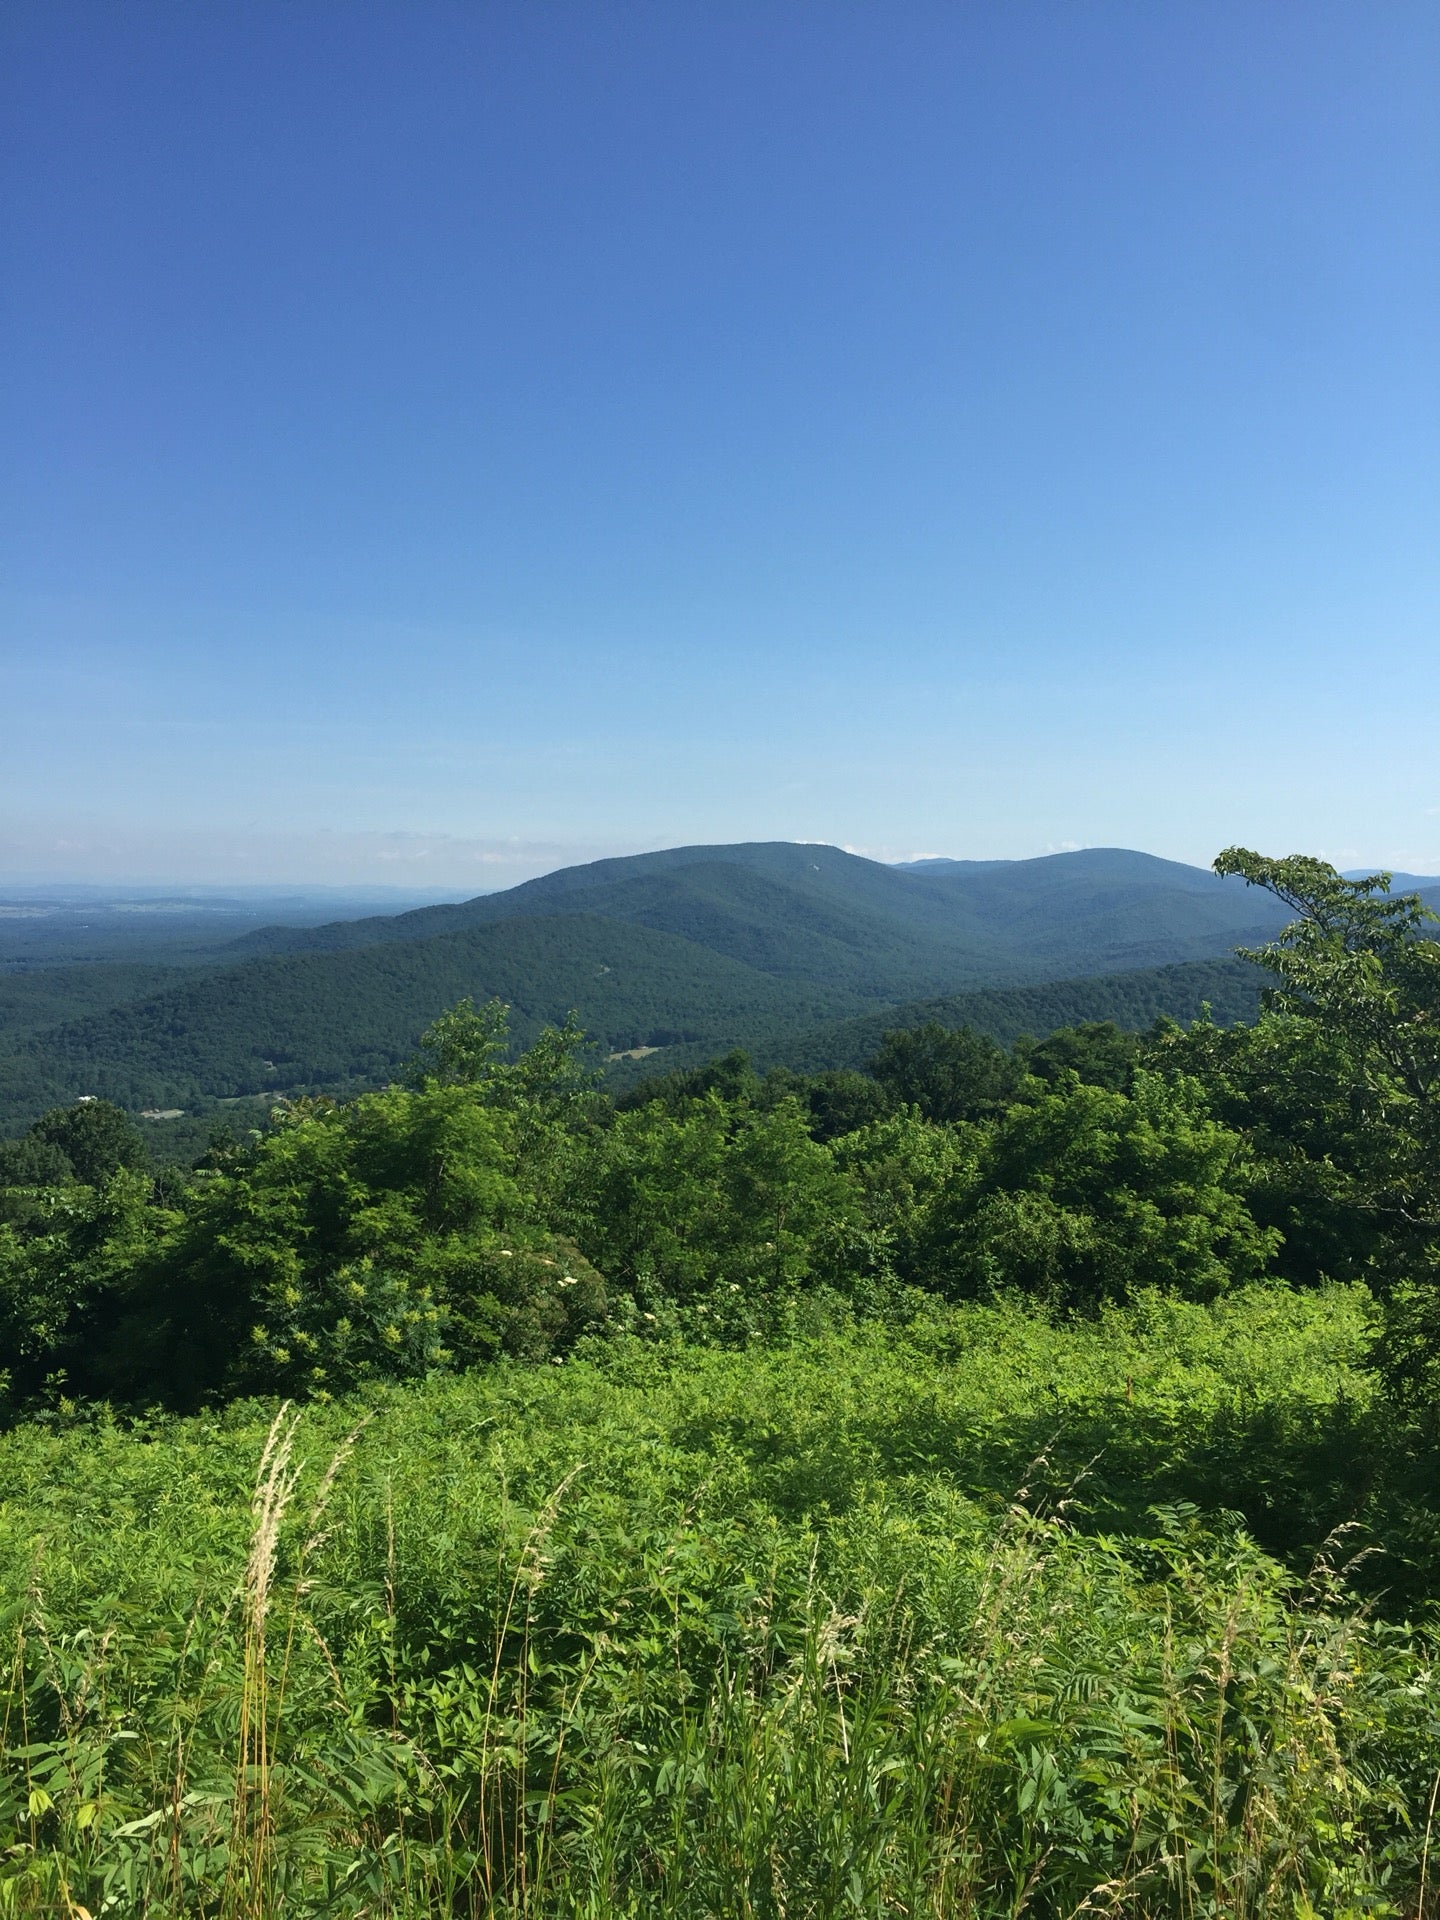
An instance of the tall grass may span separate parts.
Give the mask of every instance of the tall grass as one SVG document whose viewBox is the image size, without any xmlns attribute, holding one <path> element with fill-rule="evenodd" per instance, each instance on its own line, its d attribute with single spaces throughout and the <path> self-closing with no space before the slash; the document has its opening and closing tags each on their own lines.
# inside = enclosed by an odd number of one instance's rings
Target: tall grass
<svg viewBox="0 0 1440 1920">
<path fill-rule="evenodd" d="M 1261 1551 L 1234 1517 L 1178 1502 L 1114 1527 L 1100 1461 L 1069 1506 L 1064 1443 L 996 1491 L 1013 1462 L 985 1431 L 982 1385 L 1025 1437 L 1022 1385 L 1049 1406 L 1058 1380 L 1080 1390 L 1079 1346 L 1028 1321 L 976 1317 L 910 1346 L 872 1334 L 764 1356 L 686 1355 L 449 1383 L 383 1401 L 358 1445 L 338 1412 L 14 1438 L 12 1500 L 0 1513 L 7 1661 L 0 1791 L 0 1914 L 178 1916 L 636 1916 L 1183 1916 L 1414 1914 L 1425 1897 L 1440 1759 L 1440 1700 L 1423 1641 L 1357 1605 L 1343 1573 L 1348 1537 L 1302 1570 Z M 1190 1368 L 1175 1363 L 1177 1324 L 1112 1326 L 1104 1404 L 1151 1431 L 1161 1382 L 1179 1430 L 1183 1381 L 1202 1474 L 1232 1398 L 1215 1392 L 1209 1365 L 1258 1365 L 1264 1340 L 1291 1358 L 1257 1430 L 1275 1433 L 1281 1406 L 1349 1381 L 1343 1303 L 1282 1325 L 1258 1302 L 1249 1321 L 1189 1319 Z"/>
</svg>

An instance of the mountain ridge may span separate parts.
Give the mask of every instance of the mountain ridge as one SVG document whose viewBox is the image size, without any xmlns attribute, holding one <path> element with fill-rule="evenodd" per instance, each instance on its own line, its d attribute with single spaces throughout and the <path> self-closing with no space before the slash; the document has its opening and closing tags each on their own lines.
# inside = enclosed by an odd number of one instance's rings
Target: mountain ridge
<svg viewBox="0 0 1440 1920">
<path fill-rule="evenodd" d="M 537 911 L 595 911 L 603 894 L 616 901 L 618 887 L 634 888 L 640 879 L 675 881 L 714 868 L 743 869 L 810 901 L 812 908 L 841 906 L 851 916 L 882 917 L 911 931 L 986 946 L 987 924 L 1006 918 L 1020 904 L 1074 899 L 1105 889 L 1105 911 L 1163 893 L 1227 904 L 1217 915 L 1224 931 L 1247 937 L 1284 922 L 1286 910 L 1267 896 L 1254 894 L 1243 881 L 1126 848 L 1083 849 L 1011 862 L 945 863 L 944 867 L 889 865 L 821 843 L 749 842 L 673 848 L 576 865 L 464 902 L 420 908 L 398 915 L 349 919 L 307 928 L 258 929 L 231 944 L 233 953 L 330 950 L 445 932 Z"/>
<path fill-rule="evenodd" d="M 1133 998 L 1137 1009 L 1198 1011 L 1193 979 L 1141 983 L 1157 970 L 1224 961 L 1238 945 L 1264 945 L 1291 916 L 1281 903 L 1241 882 L 1127 849 L 1088 849 L 1036 859 L 913 872 L 810 843 L 763 842 L 667 849 L 559 870 L 498 894 L 313 928 L 276 927 L 246 937 L 167 981 L 135 970 L 126 982 L 75 978 L 75 1016 L 45 1019 L 64 1008 L 65 980 L 14 994 L 8 1035 L 0 1034 L 0 1126 L 22 1121 L 44 1106 L 95 1092 L 129 1106 L 170 1107 L 283 1092 L 352 1091 L 392 1076 L 435 1015 L 463 996 L 509 1002 L 519 1043 L 574 1009 L 606 1054 L 651 1047 L 722 1050 L 741 1043 L 773 1056 L 808 1030 L 853 1020 L 893 1025 L 943 1001 L 1003 992 L 1031 998 L 976 1004 L 976 1017 L 1040 1019 L 1062 1004 L 1095 1018 Z M 1068 981 L 1082 986 L 1048 998 L 1038 991 Z M 1094 984 L 1130 975 L 1131 987 Z"/>
</svg>

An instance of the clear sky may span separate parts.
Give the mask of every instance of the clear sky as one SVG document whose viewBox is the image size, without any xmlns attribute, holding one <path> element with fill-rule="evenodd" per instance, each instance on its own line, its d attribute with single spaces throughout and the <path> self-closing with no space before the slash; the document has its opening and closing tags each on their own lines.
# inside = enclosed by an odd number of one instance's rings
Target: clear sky
<svg viewBox="0 0 1440 1920">
<path fill-rule="evenodd" d="M 695 840 L 824 839 L 883 857 L 1023 856 L 1071 845 L 1122 844 L 1205 863 L 1227 841 L 1440 872 L 1440 9 L 1431 1 L 864 0 L 545 0 L 177 0 L 12 0 L 0 17 L 0 310 L 5 378 L 0 408 L 0 874 L 122 879 L 381 881 L 479 890 L 578 858 Z"/>
</svg>

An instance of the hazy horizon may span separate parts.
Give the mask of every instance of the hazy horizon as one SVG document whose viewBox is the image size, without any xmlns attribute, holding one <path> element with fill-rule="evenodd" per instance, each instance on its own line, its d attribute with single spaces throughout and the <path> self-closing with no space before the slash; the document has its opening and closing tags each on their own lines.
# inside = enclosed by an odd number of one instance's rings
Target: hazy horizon
<svg viewBox="0 0 1440 1920">
<path fill-rule="evenodd" d="M 62 899 L 70 889 L 78 896 L 177 896 L 279 899 L 287 895 L 355 901 L 373 898 L 378 905 L 393 904 L 398 911 L 409 905 L 454 901 L 502 890 L 572 865 L 688 845 L 730 845 L 734 841 L 657 843 L 656 847 L 612 849 L 590 852 L 578 859 L 561 859 L 516 871 L 479 886 L 436 879 L 428 885 L 389 882 L 286 879 L 251 875 L 229 881 L 201 879 L 181 874 L 87 878 L 67 874 L 0 869 L 0 896 L 20 901 L 29 893 Z M 880 854 L 851 846 L 840 850 L 891 864 L 948 859 L 1002 864 L 1065 853 L 1099 850 L 1079 847 L 1045 848 L 1032 855 L 1000 856 L 953 851 Z M 1347 861 L 1341 870 L 1350 874 L 1386 870 L 1408 879 L 1438 877 L 1388 861 Z M 1113 843 L 1161 859 L 1182 858 L 1126 843 Z M 1210 860 L 1182 860 L 1182 864 L 1208 869 Z M 835 842 L 807 841 L 795 844 L 839 845 Z"/>
</svg>

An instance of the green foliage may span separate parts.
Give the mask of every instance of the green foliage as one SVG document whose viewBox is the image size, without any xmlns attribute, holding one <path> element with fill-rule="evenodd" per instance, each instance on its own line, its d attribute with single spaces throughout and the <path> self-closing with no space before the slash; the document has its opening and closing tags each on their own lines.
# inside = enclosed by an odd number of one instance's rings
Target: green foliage
<svg viewBox="0 0 1440 1920">
<path fill-rule="evenodd" d="M 993 1041 L 964 1027 L 948 1028 L 931 1021 L 916 1028 L 886 1032 L 876 1056 L 868 1063 L 868 1072 L 896 1102 L 915 1106 L 926 1119 L 942 1123 L 977 1119 L 1004 1105 L 1014 1090 L 1017 1077 L 1014 1061 Z"/>
<path fill-rule="evenodd" d="M 605 1361 L 425 1382 L 368 1399 L 369 1425 L 348 1451 L 356 1409 L 319 1409 L 273 1430 L 254 1502 L 269 1410 L 215 1420 L 18 1431 L 0 1439 L 0 1625 L 7 1678 L 0 1767 L 0 1911 L 161 1920 L 227 1915 L 518 1916 L 917 1913 L 985 1919 L 1109 1908 L 1137 1919 L 1413 1913 L 1427 1853 L 1427 1808 L 1440 1757 L 1440 1697 L 1426 1640 L 1360 1610 L 1331 1570 L 1290 1572 L 1207 1500 L 1266 1508 L 1305 1460 L 1310 1540 L 1352 1509 L 1363 1451 L 1384 1458 L 1384 1427 L 1370 1428 L 1363 1297 L 1341 1292 L 1237 1295 L 1211 1310 L 1162 1300 L 1070 1328 L 1004 1307 L 938 1311 L 902 1333 L 867 1332 L 743 1353 L 618 1349 Z M 1114 1444 L 1077 1489 L 1098 1426 Z"/>
<path fill-rule="evenodd" d="M 799 1101 L 808 1113 L 812 1137 L 823 1142 L 831 1141 L 892 1111 L 895 1097 L 869 1073 L 841 1070 L 805 1075 L 780 1066 L 760 1077 L 744 1049 L 733 1049 L 725 1055 L 702 1065 L 651 1076 L 617 1097 L 614 1104 L 621 1113 L 658 1102 L 672 1112 L 681 1112 L 687 1104 L 713 1092 L 726 1101 L 771 1107 L 790 1097 Z"/>
<path fill-rule="evenodd" d="M 768 1109 L 728 1103 L 712 1091 L 673 1112 L 659 1102 L 620 1114 L 597 1142 L 584 1197 L 576 1200 L 577 1235 L 612 1282 L 628 1287 L 651 1318 L 673 1303 L 750 1326 L 756 1296 L 782 1296 L 803 1285 L 828 1280 L 844 1283 L 847 1250 L 860 1221 L 859 1191 L 810 1134 L 806 1113 L 792 1097 Z"/>
<path fill-rule="evenodd" d="M 767 1074 L 763 1089 L 767 1100 L 793 1094 L 807 1109 L 812 1137 L 822 1142 L 833 1142 L 889 1115 L 895 1105 L 893 1094 L 871 1075 L 857 1071 L 837 1070 L 801 1076 L 779 1067 Z"/>
<path fill-rule="evenodd" d="M 164 1212 L 153 1205 L 145 1143 L 123 1112 L 101 1101 L 84 1101 L 43 1114 L 19 1140 L 0 1145 L 0 1401 L 23 1405 L 47 1389 L 52 1396 L 67 1387 L 72 1371 L 83 1380 L 86 1347 L 96 1324 L 163 1229 Z"/>
<path fill-rule="evenodd" d="M 1158 1021 L 1191 1022 L 1208 1006 L 1219 1024 L 1253 1021 L 1259 1010 L 1262 988 L 1254 967 L 1239 959 L 1227 958 L 1048 982 L 1042 985 L 1003 987 L 899 1005 L 784 1036 L 779 1045 L 766 1049 L 765 1057 L 799 1071 L 861 1068 L 875 1055 L 886 1031 L 936 1023 L 949 1028 L 967 1027 L 1004 1045 L 1064 1027 L 1111 1021 L 1127 1032 L 1144 1033 Z"/>
<path fill-rule="evenodd" d="M 1390 896 L 1388 874 L 1350 882 L 1320 861 L 1297 856 L 1273 861 L 1234 847 L 1219 857 L 1216 868 L 1273 891 L 1300 915 L 1274 943 L 1249 955 L 1277 977 L 1265 1004 L 1280 1023 L 1296 1023 L 1314 1048 L 1320 1076 L 1342 1074 L 1353 1116 L 1377 1147 L 1369 1171 L 1378 1188 L 1371 1200 L 1425 1231 L 1440 1227 L 1440 1186 L 1436 1179 L 1436 1148 L 1440 1143 L 1440 944 L 1426 930 L 1440 920 L 1416 895 Z"/>
<path fill-rule="evenodd" d="M 1276 860 L 1233 847 L 1218 857 L 1217 868 L 1275 893 L 1299 916 L 1273 944 L 1251 955 L 1276 977 L 1259 1030 L 1221 1046 L 1204 1033 L 1188 1045 L 1209 1050 L 1232 1107 L 1272 1140 L 1277 1211 L 1315 1220 L 1307 1253 L 1318 1271 L 1361 1272 L 1394 1302 L 1384 1357 L 1394 1388 L 1415 1407 L 1434 1402 L 1440 1319 L 1440 943 L 1427 932 L 1437 919 L 1416 894 L 1391 896 L 1388 874 L 1347 881 L 1322 861 L 1299 856 Z"/>
<path fill-rule="evenodd" d="M 467 1087 L 442 1084 L 416 1091 L 394 1088 L 338 1108 L 322 1102 L 297 1105 L 235 1165 L 207 1173 L 185 1195 L 180 1221 L 140 1278 L 113 1357 L 120 1388 L 159 1378 L 191 1394 L 264 1388 L 335 1392 L 368 1377 L 404 1378 L 448 1358 L 446 1335 L 451 1304 L 485 1288 L 480 1256 L 493 1240 L 527 1218 L 527 1199 L 513 1173 L 514 1117 L 486 1106 Z"/>
<path fill-rule="evenodd" d="M 96 1186 L 120 1169 L 139 1170 L 148 1166 L 148 1145 L 125 1113 L 107 1101 L 91 1099 L 52 1109 L 39 1117 L 18 1141 L 0 1144 L 0 1187 L 61 1183 L 70 1179 Z"/>
<path fill-rule="evenodd" d="M 615 1103 L 620 1111 L 630 1111 L 658 1102 L 671 1112 L 679 1112 L 689 1103 L 713 1092 L 726 1101 L 757 1101 L 761 1095 L 761 1081 L 746 1050 L 735 1047 L 723 1055 L 697 1066 L 651 1075 L 618 1097 Z"/>
<path fill-rule="evenodd" d="M 24 1333 L 17 1304 L 0 1360 L 26 1394 L 63 1365 L 73 1391 L 185 1404 L 257 1390 L 321 1395 L 509 1354 L 541 1358 L 605 1323 L 742 1341 L 782 1324 L 797 1310 L 882 1309 L 900 1284 L 961 1296 L 1019 1287 L 1059 1304 L 1090 1307 L 1158 1284 L 1204 1295 L 1260 1272 L 1275 1255 L 1283 1228 L 1249 1209 L 1252 1190 L 1273 1199 L 1247 1142 L 1212 1116 L 1195 1080 L 1133 1073 L 1126 1037 L 1100 1025 L 1060 1034 L 1011 1058 L 985 1038 L 933 1025 L 889 1037 L 873 1075 L 757 1076 L 743 1052 L 658 1082 L 652 1099 L 612 1107 L 596 1094 L 573 1020 L 511 1060 L 504 1007 L 463 1002 L 428 1030 L 405 1083 L 339 1106 L 325 1099 L 285 1103 L 250 1141 L 218 1135 L 188 1185 L 162 1184 L 141 1231 L 106 1239 L 57 1188 L 10 1189 L 6 1262 L 14 1302 L 33 1294 L 38 1335 Z M 97 1107 L 86 1104 L 44 1127 L 73 1140 Z M 135 1137 L 100 1111 L 114 1158 Z M 1021 1078 L 1018 1063 L 1033 1060 L 1052 1076 Z M 1098 1083 L 1126 1075 L 1131 1091 Z M 1088 1063 L 1090 1082 L 1064 1062 Z"/>
<path fill-rule="evenodd" d="M 836 1164 L 856 1182 L 862 1192 L 863 1219 L 870 1243 L 881 1260 L 907 1285 L 933 1287 L 938 1283 L 933 1254 L 937 1211 L 974 1187 L 984 1135 L 979 1129 L 960 1129 L 931 1123 L 912 1108 L 888 1116 L 835 1141 L 833 1151 Z"/>
<path fill-rule="evenodd" d="M 468 995 L 440 1015 L 421 1035 L 417 1059 L 411 1070 L 411 1080 L 418 1086 L 480 1083 L 492 1078 L 507 1051 L 509 1037 L 507 1008 L 496 998 L 477 1011 Z"/>
<path fill-rule="evenodd" d="M 1131 1095 L 1084 1083 L 1072 1074 L 1010 1107 L 989 1132 L 974 1181 L 948 1190 L 934 1211 L 925 1259 L 931 1284 L 958 1295 L 1012 1288 L 1067 1306 L 1128 1297 L 1149 1286 L 1201 1299 L 1263 1272 L 1276 1246 L 1277 1234 L 1257 1225 L 1245 1201 L 1249 1157 L 1243 1140 L 1212 1117 L 1198 1082 L 1139 1072 Z"/>
<path fill-rule="evenodd" d="M 33 1128 L 17 1140 L 0 1143 L 0 1207 L 7 1217 L 23 1195 L 36 1188 L 60 1186 L 72 1182 L 75 1177 L 73 1165 L 62 1147 L 37 1137 Z"/>
<path fill-rule="evenodd" d="M 1371 1161 L 1379 1142 L 1367 1128 L 1365 1104 L 1354 1096 L 1348 1052 L 1339 1037 L 1314 1024 L 1266 1012 L 1252 1029 L 1220 1029 L 1205 1021 L 1159 1035 L 1153 1058 L 1159 1071 L 1185 1073 L 1202 1081 L 1215 1114 L 1246 1138 L 1252 1154 L 1247 1197 L 1257 1220 L 1281 1233 L 1276 1268 L 1296 1285 L 1316 1285 L 1328 1278 L 1362 1278 L 1383 1286 L 1383 1239 L 1376 1216 L 1350 1171 Z"/>
<path fill-rule="evenodd" d="M 150 1183 L 142 1174 L 120 1168 L 99 1186 L 66 1184 L 27 1194 L 0 1225 L 0 1377 L 19 1406 L 27 1403 L 49 1382 L 55 1387 L 94 1384 L 88 1376 L 100 1327 L 170 1223 L 171 1216 L 150 1204 Z"/>
<path fill-rule="evenodd" d="M 1054 1085 L 1067 1073 L 1075 1073 L 1082 1082 L 1125 1092 L 1129 1091 L 1137 1065 L 1142 1061 L 1143 1043 L 1137 1034 L 1123 1030 L 1112 1020 L 1083 1022 L 1057 1029 L 1039 1041 L 1023 1035 L 1014 1046 L 1015 1059 L 1025 1073 Z"/>
<path fill-rule="evenodd" d="M 941 1019 L 887 1032 L 872 1071 L 757 1069 L 743 1050 L 675 1069 L 614 1105 L 596 1090 L 574 1017 L 512 1058 L 505 1007 L 463 1000 L 428 1029 L 402 1082 L 349 1101 L 280 1101 L 267 1128 L 217 1134 L 192 1176 L 151 1182 L 125 1116 L 92 1101 L 50 1113 L 0 1154 L 0 1360 L 16 1425 L 0 1438 L 0 1634 L 9 1677 L 0 1727 L 0 1913 L 227 1920 L 278 1913 L 403 1920 L 886 1913 L 968 1917 L 1425 1914 L 1440 1735 L 1433 1647 L 1402 1618 L 1440 1598 L 1435 1372 L 1440 1326 L 1437 952 L 1419 906 L 1322 866 L 1231 851 L 1220 862 L 1302 915 L 1261 958 L 1280 982 L 1254 1028 L 1158 1028 L 1146 1041 L 1093 1018 L 1012 1050 Z M 780 963 L 737 912 L 766 888 L 689 880 L 683 899 Z M 817 861 L 800 918 L 823 944 L 845 870 Z M 309 1398 L 270 1426 L 244 1393 Z M 191 1422 L 134 1410 L 154 1400 L 208 1409 Z M 82 1396 L 128 1403 L 130 1427 Z"/>
<path fill-rule="evenodd" d="M 1322 1018 L 1355 1045 L 1358 1063 L 1370 1073 L 1399 1083 L 1416 1103 L 1428 1100 L 1440 1082 L 1440 946 L 1426 931 L 1440 919 L 1416 894 L 1390 895 L 1388 873 L 1349 881 L 1324 862 L 1303 855 L 1273 860 L 1241 848 L 1230 848 L 1216 858 L 1216 872 L 1236 875 L 1277 895 L 1297 916 L 1272 944 L 1250 955 L 1278 977 L 1270 1004 L 1288 1013 Z"/>
</svg>

